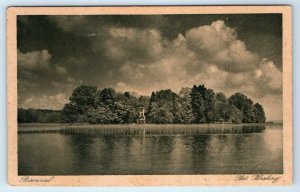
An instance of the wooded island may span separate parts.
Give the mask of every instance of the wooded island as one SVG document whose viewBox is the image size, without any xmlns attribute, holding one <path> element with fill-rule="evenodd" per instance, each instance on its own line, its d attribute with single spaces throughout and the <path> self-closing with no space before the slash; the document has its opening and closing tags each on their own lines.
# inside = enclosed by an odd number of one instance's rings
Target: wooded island
<svg viewBox="0 0 300 192">
<path fill-rule="evenodd" d="M 69 99 L 70 102 L 65 104 L 64 108 L 60 110 L 30 109 L 18 108 L 18 123 L 79 123 L 102 124 L 128 124 L 137 122 L 139 115 L 139 108 L 143 107 L 145 110 L 146 123 L 153 124 L 193 124 L 216 123 L 264 123 L 266 119 L 263 107 L 259 103 L 255 103 L 245 95 L 241 93 L 236 93 L 227 98 L 224 93 L 220 92 L 216 93 L 211 89 L 207 88 L 203 85 L 195 86 L 191 88 L 184 88 L 177 94 L 169 89 L 152 92 L 151 96 L 136 96 L 136 94 L 128 92 L 120 93 L 112 88 L 105 88 L 101 90 L 94 86 L 81 85 L 73 90 L 72 94 Z"/>
</svg>

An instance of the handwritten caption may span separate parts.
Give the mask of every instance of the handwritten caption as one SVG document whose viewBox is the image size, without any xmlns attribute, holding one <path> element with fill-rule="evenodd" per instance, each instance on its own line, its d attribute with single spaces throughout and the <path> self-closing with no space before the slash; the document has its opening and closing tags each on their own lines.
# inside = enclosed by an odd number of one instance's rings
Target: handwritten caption
<svg viewBox="0 0 300 192">
<path fill-rule="evenodd" d="M 44 178 L 40 178 L 34 177 L 35 178 L 28 176 L 24 176 L 20 178 L 20 182 L 51 182 L 55 177 L 56 176 L 52 176 L 48 178 L 42 177 Z"/>
<path fill-rule="evenodd" d="M 268 175 L 259 174 L 255 175 L 237 175 L 235 178 L 235 180 L 240 181 L 246 181 L 250 180 L 255 181 L 271 181 L 272 183 L 276 183 L 280 178 L 280 176 Z M 43 177 L 41 178 L 26 176 L 24 176 L 20 178 L 20 182 L 51 182 L 55 177 L 56 176 L 52 176 L 47 178 Z"/>
<path fill-rule="evenodd" d="M 252 176 L 246 175 L 237 175 L 235 179 L 235 180 L 242 181 L 246 181 L 250 180 L 255 181 L 271 181 L 272 183 L 276 183 L 280 178 L 280 176 L 269 175 L 257 174 L 255 175 L 250 175 Z"/>
</svg>

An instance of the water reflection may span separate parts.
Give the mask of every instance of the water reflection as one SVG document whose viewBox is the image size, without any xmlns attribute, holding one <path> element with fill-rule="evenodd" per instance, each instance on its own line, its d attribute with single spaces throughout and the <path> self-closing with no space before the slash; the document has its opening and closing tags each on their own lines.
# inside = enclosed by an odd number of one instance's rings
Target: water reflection
<svg viewBox="0 0 300 192">
<path fill-rule="evenodd" d="M 194 136 L 191 136 L 192 140 L 193 141 L 189 144 L 187 145 L 191 146 L 192 150 L 191 149 L 192 155 L 192 169 L 193 169 L 198 173 L 203 172 L 203 168 L 208 166 L 207 165 L 206 163 L 209 159 L 210 160 L 209 152 L 213 153 L 213 150 L 209 151 L 210 149 L 211 136 L 209 135 L 198 135 Z"/>
<path fill-rule="evenodd" d="M 225 134 L 200 134 L 196 135 L 186 134 L 131 135 L 95 134 L 63 134 L 55 133 L 25 134 L 19 134 L 19 174 L 24 175 L 80 175 L 143 174 L 221 174 L 282 173 L 282 129 L 274 128 L 269 125 L 266 129 L 262 127 L 249 126 L 240 128 L 234 127 L 223 130 Z"/>
<path fill-rule="evenodd" d="M 96 136 L 88 135 L 90 136 L 78 135 L 73 135 L 70 137 L 70 141 L 69 144 L 74 154 L 79 157 L 78 159 L 83 162 L 88 159 L 90 158 L 90 153 L 89 149 L 90 149 L 92 144 L 94 143 L 95 137 Z M 82 162 L 77 162 L 80 163 Z"/>
</svg>

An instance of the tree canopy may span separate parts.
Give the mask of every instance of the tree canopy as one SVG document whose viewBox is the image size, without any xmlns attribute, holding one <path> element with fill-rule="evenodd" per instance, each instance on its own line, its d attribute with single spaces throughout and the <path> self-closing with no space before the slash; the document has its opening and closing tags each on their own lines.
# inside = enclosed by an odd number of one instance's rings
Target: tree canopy
<svg viewBox="0 0 300 192">
<path fill-rule="evenodd" d="M 191 88 L 184 88 L 177 94 L 169 89 L 152 92 L 151 96 L 135 96 L 135 94 L 128 92 L 121 93 L 111 88 L 97 89 L 97 87 L 83 85 L 74 89 L 72 94 L 62 110 L 57 112 L 48 112 L 48 119 L 42 119 L 42 115 L 38 116 L 36 114 L 37 112 L 31 109 L 19 109 L 18 114 L 18 122 L 40 122 L 38 121 L 48 122 L 79 123 L 104 124 L 113 124 L 136 123 L 139 116 L 139 108 L 144 106 L 146 119 L 146 123 L 161 124 L 185 124 L 216 123 L 220 122 L 233 123 L 264 123 L 266 119 L 263 106 L 258 103 L 255 103 L 245 95 L 241 93 L 236 93 L 227 98 L 224 93 L 220 92 L 216 93 L 203 85 L 195 85 Z M 56 117 L 51 119 L 49 114 Z"/>
</svg>

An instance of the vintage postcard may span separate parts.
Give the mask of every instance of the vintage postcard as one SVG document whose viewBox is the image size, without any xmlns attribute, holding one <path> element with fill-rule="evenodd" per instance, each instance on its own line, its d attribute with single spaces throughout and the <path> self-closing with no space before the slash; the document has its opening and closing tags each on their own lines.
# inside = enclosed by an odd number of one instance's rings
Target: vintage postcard
<svg viewBox="0 0 300 192">
<path fill-rule="evenodd" d="M 7 9 L 7 44 L 8 182 L 12 185 L 57 186 L 163 186 L 250 185 L 292 185 L 292 57 L 291 6 L 159 6 L 155 7 L 12 7 Z"/>
</svg>

